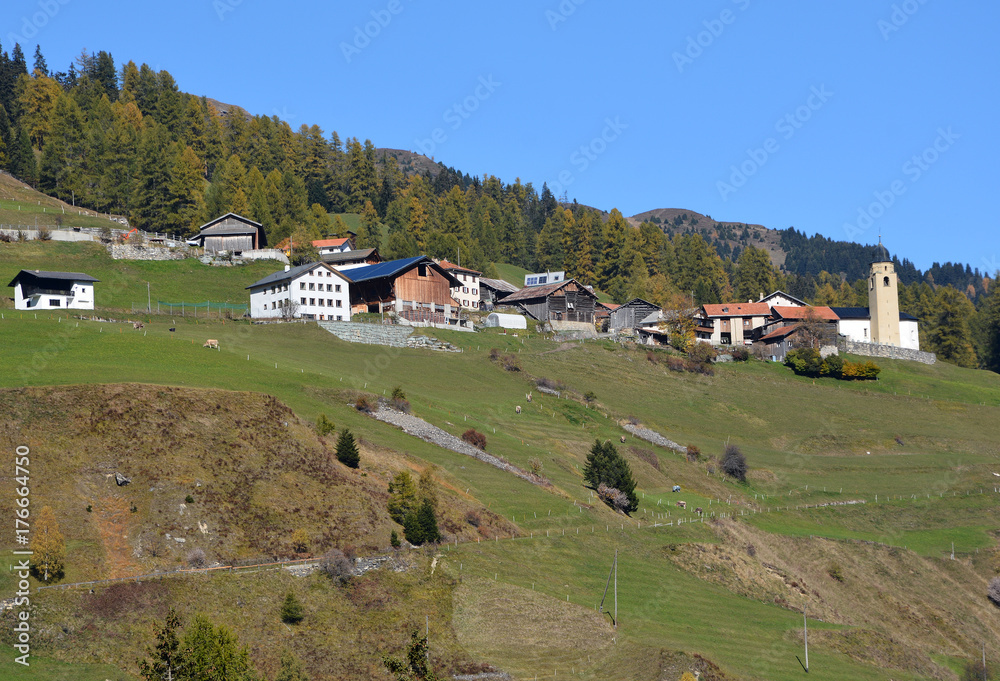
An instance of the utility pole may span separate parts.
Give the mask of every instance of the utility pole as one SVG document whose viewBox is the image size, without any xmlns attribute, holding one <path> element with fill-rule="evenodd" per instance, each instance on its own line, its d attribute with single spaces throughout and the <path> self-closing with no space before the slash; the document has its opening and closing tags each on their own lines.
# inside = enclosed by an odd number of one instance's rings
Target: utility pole
<svg viewBox="0 0 1000 681">
<path fill-rule="evenodd" d="M 147 280 L 147 312 L 151 314 L 151 299 L 150 288 L 150 284 Z"/>
<path fill-rule="evenodd" d="M 614 562 L 614 598 L 615 602 L 614 609 L 614 618 L 615 620 L 614 627 L 617 631 L 618 610 L 617 591 L 617 564 L 618 550 L 616 549 L 615 557 Z"/>
</svg>

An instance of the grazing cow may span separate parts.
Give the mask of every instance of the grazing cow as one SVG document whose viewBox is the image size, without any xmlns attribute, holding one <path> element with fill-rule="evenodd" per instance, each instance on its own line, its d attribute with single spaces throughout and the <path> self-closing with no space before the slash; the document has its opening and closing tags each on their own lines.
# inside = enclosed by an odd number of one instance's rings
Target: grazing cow
<svg viewBox="0 0 1000 681">
<path fill-rule="evenodd" d="M 674 485 L 672 488 L 672 492 L 680 492 L 681 490 L 681 486 L 679 485 Z"/>
<path fill-rule="evenodd" d="M 695 511 L 699 516 L 703 514 L 703 510 L 701 507 L 697 507 L 695 510 Z"/>
<path fill-rule="evenodd" d="M 168 329 L 170 333 L 171 332 L 172 333 L 176 331 L 176 328 L 174 327 L 172 327 Z"/>
<path fill-rule="evenodd" d="M 133 322 L 133 328 L 137 330 L 139 329 L 143 329 L 144 328 L 144 324 L 139 321 L 135 321 L 137 322 Z"/>
<path fill-rule="evenodd" d="M 622 435 L 620 438 L 620 442 L 624 444 L 626 441 L 626 436 Z"/>
<path fill-rule="evenodd" d="M 679 507 L 687 509 L 686 508 L 686 502 L 684 501 L 679 501 L 675 504 Z"/>
<path fill-rule="evenodd" d="M 532 402 L 532 393 L 529 392 L 526 396 L 526 399 L 528 403 Z"/>
<path fill-rule="evenodd" d="M 515 412 L 518 414 L 522 413 L 521 412 L 521 406 L 519 405 L 518 404 L 515 408 Z"/>
<path fill-rule="evenodd" d="M 219 349 L 219 341 L 216 339 L 209 339 L 204 343 L 203 347 L 214 349 Z"/>
</svg>

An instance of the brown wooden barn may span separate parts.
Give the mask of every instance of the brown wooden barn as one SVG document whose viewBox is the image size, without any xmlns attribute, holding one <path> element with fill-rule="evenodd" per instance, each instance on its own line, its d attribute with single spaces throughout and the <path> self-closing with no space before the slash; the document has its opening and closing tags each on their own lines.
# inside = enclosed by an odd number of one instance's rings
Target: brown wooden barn
<svg viewBox="0 0 1000 681">
<path fill-rule="evenodd" d="M 203 225 L 199 230 L 199 234 L 192 238 L 190 242 L 197 242 L 199 246 L 204 248 L 206 253 L 213 254 L 223 251 L 236 254 L 247 251 L 263 248 L 267 246 L 265 231 L 261 224 L 243 217 L 234 213 L 228 213 Z"/>
<path fill-rule="evenodd" d="M 451 288 L 461 283 L 427 256 L 417 256 L 366 266 L 342 270 L 341 273 L 351 279 L 351 313 L 394 311 L 401 317 L 413 321 L 427 321 L 437 323 L 448 323 L 458 315 L 459 305 L 451 296 Z"/>
<path fill-rule="evenodd" d="M 597 298 L 592 291 L 572 278 L 556 283 L 524 288 L 504 298 L 501 305 L 518 307 L 527 315 L 538 321 L 565 321 L 593 323 Z"/>
</svg>

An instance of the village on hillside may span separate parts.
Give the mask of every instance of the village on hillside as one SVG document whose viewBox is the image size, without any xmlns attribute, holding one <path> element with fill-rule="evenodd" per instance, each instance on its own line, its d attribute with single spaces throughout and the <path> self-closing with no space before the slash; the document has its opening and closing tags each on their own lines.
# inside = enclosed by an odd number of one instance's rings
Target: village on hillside
<svg viewBox="0 0 1000 681">
<path fill-rule="evenodd" d="M 203 261 L 273 259 L 283 263 L 283 268 L 245 286 L 250 298 L 246 316 L 256 322 L 315 321 L 334 332 L 331 323 L 377 323 L 474 331 L 476 326 L 527 329 L 529 321 L 547 331 L 578 339 L 609 335 L 652 346 L 669 344 L 678 337 L 721 348 L 747 347 L 758 358 L 781 362 L 794 347 L 817 347 L 823 357 L 843 351 L 853 354 L 935 363 L 935 354 L 920 351 L 918 318 L 899 311 L 897 274 L 887 250 L 879 243 L 881 256 L 871 263 L 868 284 L 869 307 L 813 306 L 783 291 L 761 292 L 757 300 L 710 304 L 670 311 L 638 297 L 621 304 L 600 301 L 592 284 L 569 278 L 562 271 L 527 274 L 522 288 L 508 281 L 484 277 L 481 272 L 451 262 L 422 255 L 385 261 L 376 248 L 355 248 L 354 234 L 312 241 L 310 245 L 318 259 L 293 266 L 288 261 L 296 246 L 289 239 L 269 249 L 262 224 L 230 212 L 203 225 L 187 243 L 200 249 Z M 95 278 L 85 273 L 23 270 L 11 281 L 16 309 L 94 309 Z"/>
</svg>

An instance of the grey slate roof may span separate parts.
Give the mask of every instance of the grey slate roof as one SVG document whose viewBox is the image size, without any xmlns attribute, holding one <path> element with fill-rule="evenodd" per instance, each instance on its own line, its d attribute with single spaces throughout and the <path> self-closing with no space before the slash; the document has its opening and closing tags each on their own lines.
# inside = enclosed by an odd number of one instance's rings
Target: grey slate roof
<svg viewBox="0 0 1000 681">
<path fill-rule="evenodd" d="M 258 288 L 281 282 L 288 281 L 317 266 L 324 264 L 319 262 L 313 262 L 291 268 L 287 271 L 282 270 L 271 274 L 244 288 L 249 289 Z M 337 270 L 333 270 L 337 275 L 346 280 L 343 274 Z"/>
<path fill-rule="evenodd" d="M 481 286 L 485 286 L 501 292 L 512 293 L 518 291 L 518 287 L 502 279 L 493 279 L 480 277 L 479 281 Z"/>
<path fill-rule="evenodd" d="M 830 307 L 840 319 L 870 319 L 870 312 L 868 307 Z M 901 311 L 899 314 L 900 321 L 919 321 L 917 317 Z"/>
<path fill-rule="evenodd" d="M 372 248 L 358 249 L 341 252 L 330 253 L 321 255 L 322 261 L 331 264 L 336 264 L 351 261 L 363 261 L 370 257 L 378 249 Z"/>
</svg>

